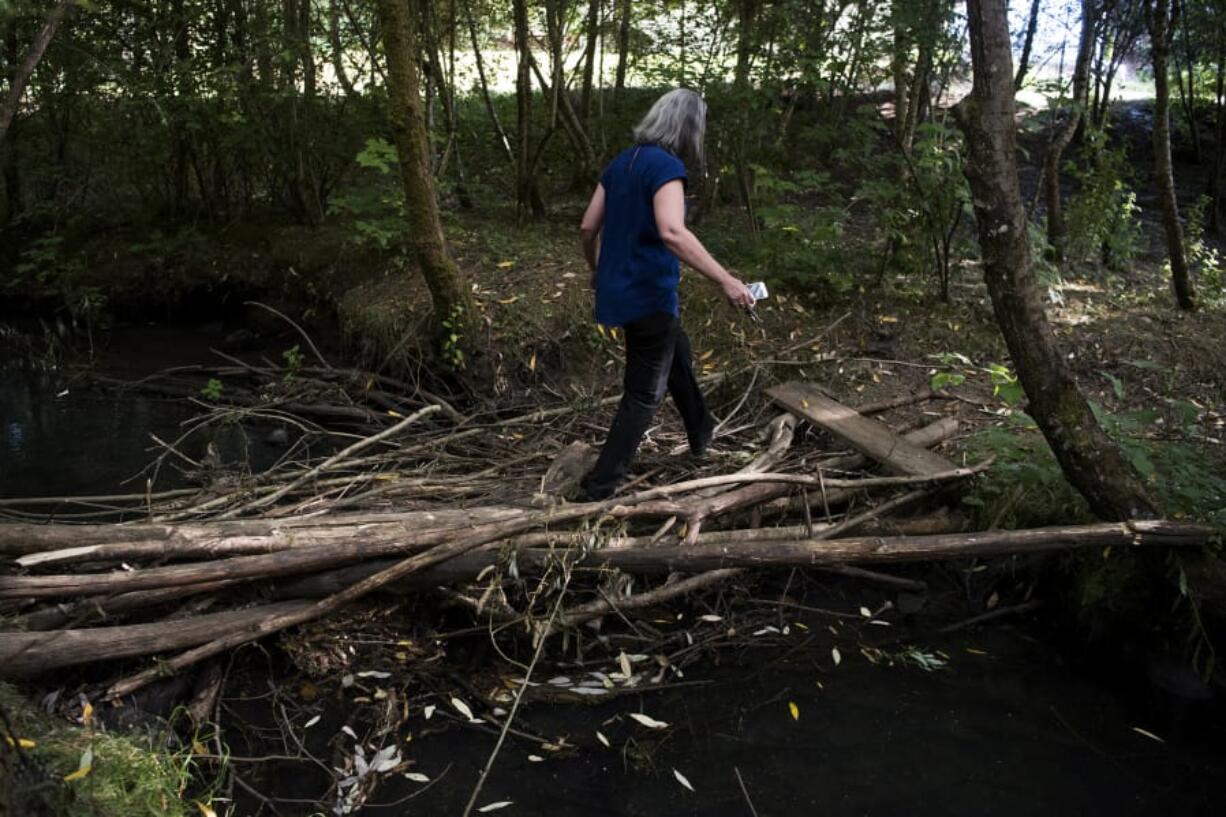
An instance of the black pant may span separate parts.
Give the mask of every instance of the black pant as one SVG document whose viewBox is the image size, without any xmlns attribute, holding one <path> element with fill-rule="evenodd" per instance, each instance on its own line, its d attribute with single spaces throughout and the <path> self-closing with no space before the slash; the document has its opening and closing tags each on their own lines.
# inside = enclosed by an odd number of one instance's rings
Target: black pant
<svg viewBox="0 0 1226 817">
<path fill-rule="evenodd" d="M 622 480 L 644 434 L 661 402 L 667 388 L 682 418 L 692 451 L 703 450 L 709 440 L 714 425 L 694 375 L 690 342 L 677 317 L 667 313 L 656 313 L 625 325 L 626 363 L 623 395 L 605 443 L 595 465 L 583 482 L 589 499 L 602 499 L 611 495 Z"/>
</svg>

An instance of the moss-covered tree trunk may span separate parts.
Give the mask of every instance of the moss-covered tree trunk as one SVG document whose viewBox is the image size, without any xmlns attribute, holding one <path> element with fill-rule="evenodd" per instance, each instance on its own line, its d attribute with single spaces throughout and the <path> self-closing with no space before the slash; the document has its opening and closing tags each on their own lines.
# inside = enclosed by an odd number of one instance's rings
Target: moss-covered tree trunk
<svg viewBox="0 0 1226 817">
<path fill-rule="evenodd" d="M 413 21 L 419 13 L 418 0 L 378 0 L 377 4 L 386 56 L 389 105 L 392 129 L 402 175 L 409 242 L 431 295 L 436 320 L 441 328 L 446 327 L 450 348 L 458 350 L 471 342 L 475 313 L 470 288 L 448 255 L 444 241 L 430 167 L 429 151 L 419 87 L 418 67 L 420 58 L 416 42 Z"/>
<path fill-rule="evenodd" d="M 1156 184 L 1161 204 L 1174 292 L 1178 308 L 1185 310 L 1195 310 L 1196 304 L 1184 250 L 1183 238 L 1174 183 L 1170 141 L 1169 86 L 1168 63 L 1170 43 L 1170 32 L 1176 21 L 1172 11 L 1171 0 L 1146 0 L 1145 9 L 1151 40 L 1151 58 L 1155 83 L 1155 99 L 1153 139 Z"/>
<path fill-rule="evenodd" d="M 1029 401 L 1028 410 L 1039 426 L 1071 484 L 1079 490 L 1097 515 L 1110 520 L 1152 515 L 1154 510 L 1137 475 L 1098 423 L 1061 355 L 1032 271 L 1026 220 L 1018 182 L 1011 40 L 1007 23 L 1007 0 L 969 0 L 968 9 L 973 75 L 973 91 L 955 107 L 955 115 L 968 140 L 967 178 L 971 186 L 987 284 L 996 317 Z"/>
<path fill-rule="evenodd" d="M 1088 99 L 1089 71 L 1094 50 L 1097 0 L 1081 0 L 1082 17 L 1078 49 L 1072 80 L 1072 98 L 1065 120 L 1057 125 L 1046 155 L 1043 173 L 1046 187 L 1045 198 L 1047 225 L 1047 238 L 1056 262 L 1062 262 L 1067 241 L 1067 228 L 1063 213 L 1061 190 L 1061 164 L 1064 151 L 1072 141 L 1083 118 Z"/>
</svg>

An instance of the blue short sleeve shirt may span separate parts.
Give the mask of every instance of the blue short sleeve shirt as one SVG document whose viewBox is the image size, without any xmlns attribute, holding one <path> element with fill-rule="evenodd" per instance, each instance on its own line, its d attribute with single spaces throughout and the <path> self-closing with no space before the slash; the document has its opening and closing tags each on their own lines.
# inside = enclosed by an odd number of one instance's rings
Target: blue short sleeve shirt
<svg viewBox="0 0 1226 817">
<path fill-rule="evenodd" d="M 625 150 L 612 161 L 600 179 L 606 195 L 605 214 L 602 230 L 595 299 L 595 320 L 606 326 L 621 326 L 658 312 L 679 315 L 678 288 L 681 264 L 662 242 L 655 220 L 653 202 L 655 194 L 665 184 L 676 179 L 687 180 L 685 165 L 676 155 L 656 145 L 636 145 Z"/>
</svg>

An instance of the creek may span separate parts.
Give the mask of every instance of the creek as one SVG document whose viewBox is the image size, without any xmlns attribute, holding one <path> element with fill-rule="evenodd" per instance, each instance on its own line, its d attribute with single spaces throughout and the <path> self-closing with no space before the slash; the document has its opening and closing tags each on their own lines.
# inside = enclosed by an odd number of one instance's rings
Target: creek
<svg viewBox="0 0 1226 817">
<path fill-rule="evenodd" d="M 499 814 L 582 815 L 1099 815 L 1220 815 L 1226 812 L 1223 705 L 1201 695 L 1177 668 L 1080 648 L 1061 622 L 1027 617 L 941 636 L 939 626 L 967 614 L 952 567 L 934 573 L 917 566 L 911 575 L 931 579 L 932 597 L 921 610 L 869 631 L 883 650 L 939 656 L 945 666 L 929 671 L 905 661 L 873 663 L 857 648 L 868 639 L 834 635 L 842 660 L 832 663 L 830 618 L 812 611 L 788 610 L 789 631 L 708 655 L 685 671 L 685 684 L 655 692 L 628 694 L 592 705 L 538 704 L 526 707 L 516 725 L 541 735 L 564 736 L 575 749 L 555 755 L 516 737 L 507 742 L 477 805 L 511 800 Z M 196 409 L 185 401 L 91 389 L 78 379 L 11 368 L 0 371 L 0 498 L 143 492 L 145 468 L 153 457 L 150 434 L 173 440 Z M 304 679 L 284 660 L 267 664 L 250 650 L 222 704 L 231 722 L 224 737 L 235 756 L 272 759 L 234 763 L 235 772 L 264 797 L 287 800 L 273 812 L 248 790 L 238 789 L 238 814 L 304 814 L 328 789 L 330 778 L 313 762 L 276 759 L 287 752 L 268 693 L 270 682 L 292 697 Z M 496 737 L 439 715 L 428 723 L 416 703 L 393 735 L 415 770 L 438 782 L 427 786 L 392 774 L 361 814 L 460 814 Z M 136 377 L 173 365 L 209 362 L 210 333 L 144 326 L 114 333 L 98 364 L 114 377 Z M 309 730 L 295 723 L 309 752 L 326 761 L 353 744 L 342 730 L 359 712 L 335 678 L 317 682 L 330 693 L 300 706 L 321 716 Z M 896 600 L 892 592 L 842 579 L 806 581 L 803 602 L 850 612 Z M 224 458 L 246 457 L 254 470 L 268 465 L 277 454 L 263 427 L 243 427 L 219 444 Z M 641 711 L 671 726 L 663 731 L 644 730 L 625 715 Z M 155 489 L 186 484 L 186 478 L 164 467 Z M 382 682 L 412 696 L 414 681 L 408 676 Z M 209 440 L 188 438 L 183 453 L 199 457 Z M 454 673 L 466 673 L 474 663 L 447 657 Z M 759 596 L 778 599 L 780 590 L 767 578 Z M 608 748 L 596 740 L 597 729 L 611 741 Z M 685 789 L 673 772 L 682 774 L 695 791 Z"/>
</svg>

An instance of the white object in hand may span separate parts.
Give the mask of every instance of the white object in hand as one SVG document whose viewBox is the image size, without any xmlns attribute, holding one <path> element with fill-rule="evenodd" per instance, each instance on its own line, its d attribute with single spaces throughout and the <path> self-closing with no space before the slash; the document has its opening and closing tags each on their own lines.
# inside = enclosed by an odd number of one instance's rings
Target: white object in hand
<svg viewBox="0 0 1226 817">
<path fill-rule="evenodd" d="M 755 282 L 749 284 L 747 288 L 755 301 L 765 299 L 769 297 L 769 293 L 765 283 L 763 282 Z"/>
</svg>

